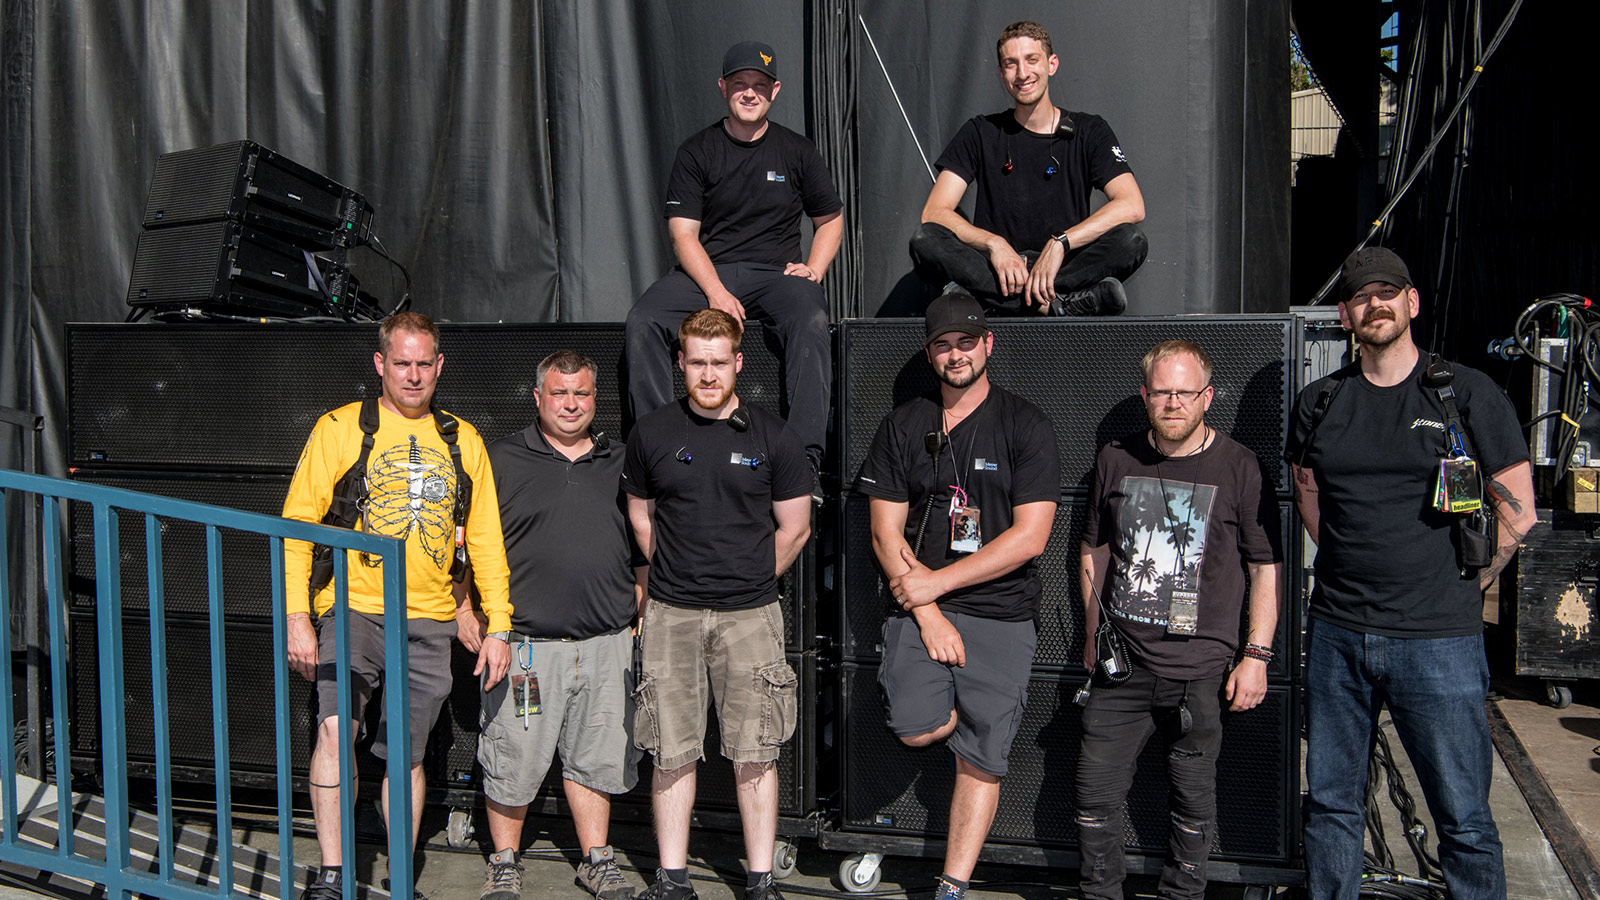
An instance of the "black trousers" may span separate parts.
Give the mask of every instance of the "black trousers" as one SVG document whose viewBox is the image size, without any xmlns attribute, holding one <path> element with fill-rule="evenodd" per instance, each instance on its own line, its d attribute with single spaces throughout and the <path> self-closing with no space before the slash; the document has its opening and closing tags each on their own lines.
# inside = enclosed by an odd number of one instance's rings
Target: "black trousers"
<svg viewBox="0 0 1600 900">
<path fill-rule="evenodd" d="M 825 442 L 831 391 L 831 343 L 825 293 L 821 285 L 808 279 L 784 274 L 781 266 L 751 263 L 716 265 L 716 270 L 725 287 L 744 305 L 746 314 L 776 333 L 783 348 L 789 424 L 814 460 L 820 462 Z M 630 423 L 673 400 L 682 381 L 676 363 L 678 327 L 687 315 L 708 306 L 707 297 L 687 274 L 676 268 L 650 286 L 631 309 L 626 321 L 627 388 Z"/>
<path fill-rule="evenodd" d="M 961 242 L 949 228 L 933 223 L 924 223 L 918 227 L 911 240 L 910 253 L 917 274 L 931 284 L 942 286 L 952 281 L 963 287 L 991 311 L 1006 314 L 1025 314 L 1029 311 L 1022 295 L 1001 296 L 998 278 L 986 254 Z M 1055 289 L 1059 295 L 1091 287 L 1107 276 L 1126 281 L 1142 264 L 1148 255 L 1148 240 L 1137 226 L 1124 223 L 1116 226 L 1091 243 L 1068 251 L 1056 276 Z M 1038 255 L 1036 251 L 1022 254 L 1031 268 Z"/>
<path fill-rule="evenodd" d="M 1084 900 L 1121 900 L 1125 875 L 1123 806 L 1145 743 L 1159 729 L 1168 743 L 1171 821 L 1168 856 L 1157 887 L 1160 897 L 1181 900 L 1201 900 L 1205 895 L 1207 861 L 1214 835 L 1216 812 L 1215 771 L 1221 740 L 1220 699 L 1222 675 L 1187 682 L 1167 679 L 1139 666 L 1122 684 L 1095 683 L 1082 719 L 1082 740 L 1077 772 L 1077 822 L 1081 853 L 1080 888 Z M 1192 723 L 1187 732 L 1182 731 L 1179 708 L 1186 704 Z"/>
</svg>

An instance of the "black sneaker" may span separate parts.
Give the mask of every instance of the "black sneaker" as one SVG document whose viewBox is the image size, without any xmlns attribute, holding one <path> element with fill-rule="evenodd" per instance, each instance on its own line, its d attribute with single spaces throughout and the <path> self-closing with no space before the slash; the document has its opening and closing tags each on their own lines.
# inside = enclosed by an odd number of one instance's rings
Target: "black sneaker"
<svg viewBox="0 0 1600 900">
<path fill-rule="evenodd" d="M 756 886 L 747 888 L 744 900 L 785 900 L 775 884 L 772 873 L 768 872 L 762 875 Z"/>
<path fill-rule="evenodd" d="M 936 879 L 936 885 L 934 895 L 934 900 L 963 900 L 966 889 L 957 887 L 941 877 Z"/>
<path fill-rule="evenodd" d="M 627 881 L 615 860 L 613 849 L 609 846 L 589 848 L 587 859 L 579 863 L 574 883 L 586 890 L 600 900 L 633 900 L 634 888 Z M 479 900 L 490 900 L 486 897 Z"/>
<path fill-rule="evenodd" d="M 414 887 L 413 894 L 413 900 L 428 900 L 425 894 L 418 889 Z M 385 877 L 381 882 L 382 889 L 386 892 L 390 892 L 391 886 L 390 878 Z"/>
<path fill-rule="evenodd" d="M 518 860 L 514 848 L 494 853 L 489 859 L 489 866 L 484 884 L 479 895 L 479 900 L 520 900 L 524 868 Z"/>
<path fill-rule="evenodd" d="M 303 893 L 302 900 L 342 900 L 342 879 L 340 871 L 324 869 L 320 871 L 316 881 L 311 884 Z"/>
<path fill-rule="evenodd" d="M 664 870 L 658 868 L 655 881 L 639 895 L 639 900 L 698 900 L 698 896 L 692 886 L 677 885 L 668 880 Z"/>
<path fill-rule="evenodd" d="M 1066 294 L 1059 294 L 1049 305 L 1050 316 L 1067 316 L 1076 317 L 1120 315 L 1127 307 L 1127 299 L 1123 285 L 1118 279 L 1108 276 L 1088 288 Z"/>
</svg>

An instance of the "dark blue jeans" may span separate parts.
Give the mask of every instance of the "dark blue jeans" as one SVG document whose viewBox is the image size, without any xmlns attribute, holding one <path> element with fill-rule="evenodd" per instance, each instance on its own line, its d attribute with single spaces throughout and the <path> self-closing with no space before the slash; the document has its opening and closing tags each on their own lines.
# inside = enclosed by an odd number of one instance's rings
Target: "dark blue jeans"
<svg viewBox="0 0 1600 900">
<path fill-rule="evenodd" d="M 1029 313 L 1022 295 L 1000 296 L 999 282 L 988 255 L 963 243 L 946 227 L 933 223 L 919 225 L 911 240 L 910 252 L 916 272 L 923 280 L 940 287 L 952 281 L 962 286 L 992 312 L 1017 315 Z M 1094 242 L 1068 251 L 1056 275 L 1055 288 L 1059 295 L 1091 287 L 1107 276 L 1126 280 L 1142 265 L 1148 254 L 1148 240 L 1137 226 L 1124 223 L 1113 227 Z M 1039 254 L 1035 250 L 1022 254 L 1030 267 Z"/>
<path fill-rule="evenodd" d="M 1453 899 L 1505 898 L 1506 891 L 1501 844 L 1488 802 L 1493 752 L 1484 706 L 1488 688 L 1488 671 L 1482 635 L 1448 638 L 1399 638 L 1364 634 L 1314 619 L 1309 623 L 1306 689 L 1308 801 L 1305 840 L 1310 896 L 1316 900 L 1356 900 L 1363 867 L 1363 829 L 1368 763 L 1381 708 L 1386 704 L 1438 830 L 1438 856 Z"/>
</svg>

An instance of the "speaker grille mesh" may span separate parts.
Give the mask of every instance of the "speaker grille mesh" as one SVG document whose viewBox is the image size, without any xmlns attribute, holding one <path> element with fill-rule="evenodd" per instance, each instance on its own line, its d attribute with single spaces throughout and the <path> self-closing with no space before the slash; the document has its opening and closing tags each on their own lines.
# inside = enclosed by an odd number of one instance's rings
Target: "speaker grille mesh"
<svg viewBox="0 0 1600 900">
<path fill-rule="evenodd" d="M 1214 365 L 1212 384 L 1218 389 L 1206 421 L 1258 454 L 1276 491 L 1286 493 L 1289 486 L 1282 458 L 1292 385 L 1290 377 L 1292 317 L 1208 316 L 1200 318 L 1008 321 L 991 322 L 997 343 L 988 370 L 996 383 L 1039 406 L 1055 426 L 1062 463 L 1062 488 L 1066 491 L 1085 491 L 1097 452 L 1107 442 L 1148 427 L 1139 389 L 1138 363 L 1151 346 L 1168 339 L 1190 339 L 1206 349 Z M 881 419 L 899 404 L 937 385 L 922 351 L 923 323 L 915 320 L 847 320 L 841 324 L 843 350 L 839 394 L 843 478 L 851 481 L 860 468 Z"/>
</svg>

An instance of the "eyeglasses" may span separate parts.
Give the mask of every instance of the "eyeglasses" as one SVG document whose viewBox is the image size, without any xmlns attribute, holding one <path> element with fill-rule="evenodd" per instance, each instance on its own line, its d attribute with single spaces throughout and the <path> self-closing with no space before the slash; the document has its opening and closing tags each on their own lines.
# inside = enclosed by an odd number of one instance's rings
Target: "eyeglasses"
<svg viewBox="0 0 1600 900">
<path fill-rule="evenodd" d="M 1210 389 L 1209 385 L 1199 390 L 1166 390 L 1160 391 L 1146 389 L 1147 400 L 1154 403 L 1163 404 L 1169 399 L 1176 399 L 1182 407 L 1191 405 L 1203 394 Z"/>
</svg>

